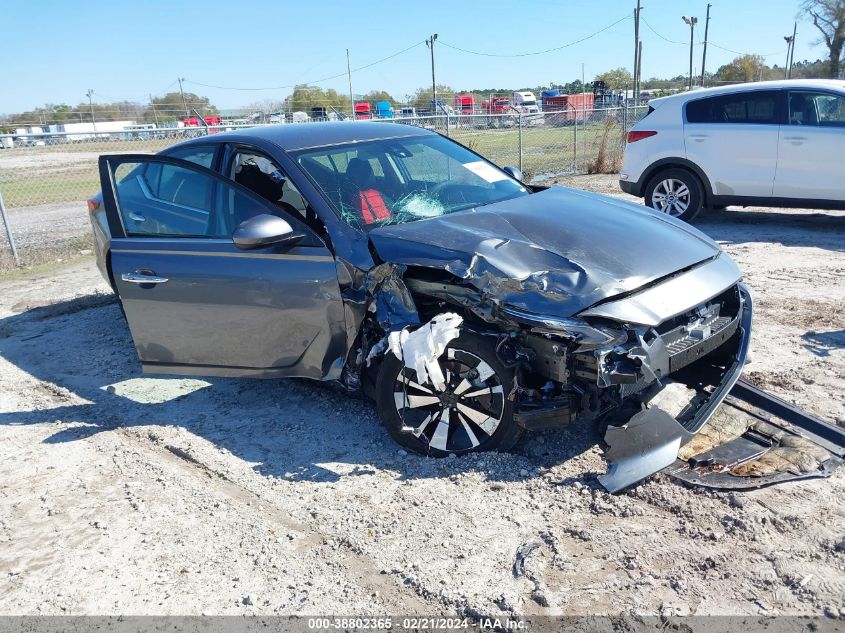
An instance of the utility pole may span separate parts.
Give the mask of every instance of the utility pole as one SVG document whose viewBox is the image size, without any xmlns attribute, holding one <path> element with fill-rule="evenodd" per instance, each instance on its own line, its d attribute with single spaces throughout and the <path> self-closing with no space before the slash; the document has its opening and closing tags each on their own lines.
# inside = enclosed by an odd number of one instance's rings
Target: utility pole
<svg viewBox="0 0 845 633">
<path fill-rule="evenodd" d="M 791 78 L 791 72 L 794 60 L 794 54 L 797 32 L 797 20 L 794 24 L 793 34 L 791 40 L 791 47 L 790 45 L 791 52 L 789 58 L 787 74 L 787 78 Z"/>
<path fill-rule="evenodd" d="M 88 89 L 86 95 L 89 100 L 89 109 L 91 114 L 93 127 L 93 128 L 96 133 L 96 124 L 93 106 L 92 98 L 94 93 L 93 89 Z"/>
<path fill-rule="evenodd" d="M 706 12 L 705 31 L 703 47 L 701 78 L 700 84 L 703 88 L 705 84 L 705 76 L 706 58 L 708 41 L 709 29 L 710 13 L 710 9 L 712 5 L 708 3 Z"/>
<path fill-rule="evenodd" d="M 150 100 L 150 104 L 153 111 L 156 127 L 158 127 L 158 123 L 157 112 L 155 108 L 155 103 L 154 103 L 152 94 L 149 95 Z"/>
<path fill-rule="evenodd" d="M 689 70 L 689 89 L 691 90 L 693 86 L 693 61 L 694 39 L 694 28 L 698 21 L 696 17 L 690 17 L 682 16 L 683 21 L 690 26 L 690 47 Z"/>
<path fill-rule="evenodd" d="M 641 1 L 637 0 L 637 6 L 634 15 L 634 32 L 635 30 L 634 53 L 633 80 L 634 99 L 636 99 L 638 94 L 637 88 L 639 79 L 638 75 L 639 63 L 640 40 L 639 37 L 639 25 L 641 8 Z"/>
<path fill-rule="evenodd" d="M 785 65 L 784 70 L 784 79 L 788 79 L 789 77 L 790 54 L 792 49 L 793 37 L 791 36 L 784 36 L 784 39 L 787 44 L 787 48 Z"/>
<path fill-rule="evenodd" d="M 430 48 L 431 56 L 432 87 L 432 104 L 433 114 L 437 114 L 437 99 L 435 73 L 435 65 L 434 46 L 435 42 L 439 35 L 435 33 L 430 38 L 426 40 L 426 45 Z"/>
<path fill-rule="evenodd" d="M 351 77 L 351 69 L 350 60 L 349 49 L 346 49 L 347 65 L 348 82 L 350 103 L 350 116 L 353 120 L 355 118 L 354 105 L 354 100 Z"/>
<path fill-rule="evenodd" d="M 636 83 L 637 87 L 637 96 L 639 96 L 639 88 L 641 76 L 642 54 L 643 47 L 643 43 L 640 39 L 638 49 L 638 58 L 637 81 Z"/>
<path fill-rule="evenodd" d="M 186 116 L 190 116 L 186 102 L 182 84 L 186 78 L 178 78 L 179 87 L 182 101 Z"/>
</svg>

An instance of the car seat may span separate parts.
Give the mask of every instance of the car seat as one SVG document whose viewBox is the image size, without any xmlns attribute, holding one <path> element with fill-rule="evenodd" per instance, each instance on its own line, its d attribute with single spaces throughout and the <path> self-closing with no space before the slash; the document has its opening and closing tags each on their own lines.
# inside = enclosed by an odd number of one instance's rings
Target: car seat
<svg viewBox="0 0 845 633">
<path fill-rule="evenodd" d="M 790 102 L 790 124 L 819 125 L 816 109 L 812 99 L 804 95 L 791 95 Z M 792 117 L 795 113 L 801 113 L 801 117 L 797 120 L 793 122 Z"/>
<path fill-rule="evenodd" d="M 281 200 L 284 192 L 284 180 L 276 180 L 261 170 L 259 166 L 253 163 L 243 163 L 235 175 L 235 182 L 249 189 L 270 202 L 278 208 L 295 217 L 300 217 L 298 210 L 292 205 Z M 235 225 L 243 221 L 260 214 L 267 213 L 266 209 L 256 208 L 250 204 L 247 208 L 237 209 Z"/>
<path fill-rule="evenodd" d="M 360 158 L 354 158 L 349 161 L 345 175 L 345 192 L 348 204 L 358 213 L 365 224 L 372 224 L 377 221 L 387 220 L 391 218 L 391 213 L 382 194 L 374 186 L 374 172 L 369 162 Z"/>
<path fill-rule="evenodd" d="M 283 181 L 276 182 L 267 174 L 262 171 L 259 166 L 253 163 L 244 163 L 240 167 L 235 176 L 235 181 L 240 184 L 250 189 L 259 195 L 272 202 L 275 203 L 283 196 Z"/>
</svg>

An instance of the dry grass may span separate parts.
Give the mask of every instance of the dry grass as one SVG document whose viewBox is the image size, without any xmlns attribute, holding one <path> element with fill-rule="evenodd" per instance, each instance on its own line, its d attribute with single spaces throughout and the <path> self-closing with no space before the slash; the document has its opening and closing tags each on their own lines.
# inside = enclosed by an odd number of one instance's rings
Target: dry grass
<svg viewBox="0 0 845 633">
<path fill-rule="evenodd" d="M 6 248 L 0 248 L 0 275 L 4 275 L 57 263 L 63 263 L 90 255 L 94 246 L 93 235 L 88 234 L 74 238 L 65 240 L 52 244 L 46 244 L 42 246 L 19 249 L 19 254 L 21 261 L 21 266 L 16 266 L 10 250 Z"/>
<path fill-rule="evenodd" d="M 603 127 L 596 156 L 592 159 L 587 161 L 586 168 L 588 174 L 600 174 L 617 173 L 620 171 L 622 162 L 622 154 L 618 148 L 620 144 L 619 136 L 621 128 L 614 118 L 607 118 Z"/>
</svg>

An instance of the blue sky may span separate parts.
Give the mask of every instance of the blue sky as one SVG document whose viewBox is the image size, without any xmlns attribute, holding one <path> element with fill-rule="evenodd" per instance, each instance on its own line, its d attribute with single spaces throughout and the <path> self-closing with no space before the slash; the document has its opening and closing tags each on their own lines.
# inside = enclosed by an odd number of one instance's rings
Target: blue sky
<svg viewBox="0 0 845 633">
<path fill-rule="evenodd" d="M 205 88 L 198 83 L 234 88 L 286 86 L 346 72 L 345 50 L 349 47 L 353 70 L 425 40 L 430 33 L 438 33 L 437 81 L 457 88 L 518 87 L 570 81 L 581 76 L 583 63 L 587 81 L 606 69 L 633 65 L 633 19 L 627 19 L 583 42 L 547 54 L 518 57 L 490 57 L 463 53 L 446 44 L 485 53 L 514 54 L 554 48 L 587 36 L 633 13 L 636 0 L 391 0 L 295 2 L 194 0 L 190 2 L 153 0 L 128 2 L 119 0 L 77 2 L 0 0 L 4 26 L 0 41 L 2 84 L 0 114 L 19 111 L 50 102 L 75 104 L 86 100 L 85 91 L 92 88 L 99 103 L 121 98 L 146 101 L 149 95 L 177 89 L 176 77 L 184 77 L 186 90 L 209 96 L 218 107 L 234 108 L 265 99 L 281 99 L 291 91 L 285 88 L 257 91 Z M 800 0 L 712 0 L 708 69 L 712 70 L 736 57 L 733 51 L 769 54 L 768 63 L 784 64 L 786 45 L 782 36 L 790 34 Z M 706 0 L 643 0 L 643 77 L 679 75 L 688 71 L 688 28 L 680 17 L 691 14 L 699 18 L 695 41 L 702 40 Z M 384 88 L 399 99 L 430 82 L 430 57 L 423 43 L 387 61 L 352 74 L 355 93 Z M 795 61 L 826 56 L 811 23 L 799 20 Z M 346 75 L 318 84 L 347 93 Z M 700 72 L 701 46 L 695 46 L 695 66 Z"/>
</svg>

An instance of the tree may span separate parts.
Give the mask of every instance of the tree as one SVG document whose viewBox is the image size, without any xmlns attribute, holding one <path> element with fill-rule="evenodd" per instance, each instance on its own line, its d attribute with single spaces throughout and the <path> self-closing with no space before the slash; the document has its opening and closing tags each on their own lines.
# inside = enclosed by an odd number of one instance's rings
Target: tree
<svg viewBox="0 0 845 633">
<path fill-rule="evenodd" d="M 427 109 L 431 108 L 431 103 L 433 96 L 431 86 L 418 88 L 412 95 L 407 96 L 409 102 L 415 104 L 415 107 L 422 109 Z M 452 87 L 447 85 L 437 84 L 437 98 L 445 100 L 447 104 L 453 101 L 455 91 Z"/>
<path fill-rule="evenodd" d="M 791 76 L 794 78 L 811 79 L 826 78 L 829 69 L 829 65 L 827 60 L 818 59 L 812 62 L 807 60 L 794 62 L 792 66 L 792 71 Z"/>
<path fill-rule="evenodd" d="M 339 94 L 336 90 L 332 89 L 324 90 L 318 87 L 305 84 L 295 86 L 292 94 L 285 99 L 285 108 L 291 112 L 302 111 L 310 114 L 313 107 L 322 107 L 329 111 L 333 107 L 340 111 L 349 110 L 349 100 L 348 96 Z"/>
<path fill-rule="evenodd" d="M 631 86 L 633 82 L 632 74 L 624 68 L 620 67 L 600 74 L 596 76 L 596 81 L 604 81 L 608 89 L 625 89 Z"/>
<path fill-rule="evenodd" d="M 148 122 L 154 122 L 157 117 L 159 121 L 179 119 L 186 117 L 186 106 L 190 116 L 194 116 L 193 110 L 196 109 L 202 116 L 218 114 L 217 108 L 211 104 L 209 98 L 189 92 L 184 92 L 184 104 L 181 92 L 169 92 L 162 96 L 153 98 L 150 104 L 150 108 L 144 112 L 144 120 Z"/>
<path fill-rule="evenodd" d="M 758 55 L 743 55 L 737 57 L 728 64 L 722 66 L 717 70 L 716 75 L 717 80 L 723 82 L 747 82 L 754 81 L 761 77 L 764 73 L 764 69 L 767 69 L 762 56 Z"/>
<path fill-rule="evenodd" d="M 390 102 L 392 106 L 396 106 L 396 100 L 386 91 L 373 90 L 364 95 L 363 100 L 373 103 L 381 101 L 386 101 Z"/>
<path fill-rule="evenodd" d="M 822 33 L 822 41 L 828 49 L 829 54 L 827 78 L 839 78 L 845 44 L 845 0 L 805 0 L 802 6 L 802 11 L 812 17 L 814 25 Z"/>
</svg>

